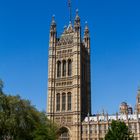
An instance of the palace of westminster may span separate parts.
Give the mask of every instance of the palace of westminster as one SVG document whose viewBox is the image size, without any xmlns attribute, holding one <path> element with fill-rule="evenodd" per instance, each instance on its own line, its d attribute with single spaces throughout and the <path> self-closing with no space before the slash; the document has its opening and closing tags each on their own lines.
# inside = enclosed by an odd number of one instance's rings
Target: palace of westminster
<svg viewBox="0 0 140 140">
<path fill-rule="evenodd" d="M 56 23 L 54 17 L 52 19 L 50 30 L 49 50 L 48 69 L 48 99 L 47 112 L 48 118 L 58 124 L 60 128 L 60 132 L 59 140 L 103 140 L 108 130 L 109 125 L 110 125 L 112 120 L 117 120 L 124 121 L 126 124 L 134 134 L 134 140 L 140 140 L 140 88 L 138 92 L 136 99 L 136 105 L 134 110 L 125 102 L 121 103 L 120 107 L 120 111 L 114 115 L 109 115 L 105 113 L 93 115 L 91 113 L 91 87 L 90 64 L 90 40 L 89 27 L 85 24 L 84 35 L 82 39 L 81 31 L 80 18 L 77 11 L 75 16 L 74 23 L 70 22 L 68 26 L 64 28 L 63 32 L 59 37 L 57 36 Z"/>
</svg>

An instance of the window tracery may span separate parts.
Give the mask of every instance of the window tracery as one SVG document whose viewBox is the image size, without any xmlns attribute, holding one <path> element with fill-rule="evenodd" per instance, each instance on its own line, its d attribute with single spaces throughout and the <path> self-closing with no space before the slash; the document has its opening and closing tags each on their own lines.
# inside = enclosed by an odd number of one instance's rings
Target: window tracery
<svg viewBox="0 0 140 140">
<path fill-rule="evenodd" d="M 63 60 L 63 67 L 62 76 L 66 76 L 66 62 L 67 61 Z"/>
<path fill-rule="evenodd" d="M 68 61 L 68 76 L 71 76 L 72 74 L 72 62 L 70 58 Z"/>
<path fill-rule="evenodd" d="M 60 93 L 57 93 L 56 98 L 56 111 L 60 111 Z"/>
<path fill-rule="evenodd" d="M 71 93 L 70 92 L 67 94 L 68 102 L 68 106 L 67 107 L 68 111 L 71 110 L 71 105 L 72 105 L 71 101 L 72 101 Z"/>
<path fill-rule="evenodd" d="M 62 111 L 65 111 L 66 107 L 66 93 L 62 93 Z"/>
<path fill-rule="evenodd" d="M 57 77 L 60 77 L 61 75 L 61 62 L 59 61 L 57 61 Z"/>
</svg>

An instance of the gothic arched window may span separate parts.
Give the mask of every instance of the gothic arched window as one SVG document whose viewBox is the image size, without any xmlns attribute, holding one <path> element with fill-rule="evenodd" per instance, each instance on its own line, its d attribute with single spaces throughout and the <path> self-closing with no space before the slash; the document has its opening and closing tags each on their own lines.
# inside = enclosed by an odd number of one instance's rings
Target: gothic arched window
<svg viewBox="0 0 140 140">
<path fill-rule="evenodd" d="M 65 76 L 66 76 L 66 62 L 67 61 L 63 60 L 63 68 L 62 75 Z"/>
<path fill-rule="evenodd" d="M 66 93 L 62 93 L 62 110 L 63 112 L 66 108 Z"/>
<path fill-rule="evenodd" d="M 70 60 L 68 60 L 68 76 L 71 76 L 72 74 L 72 61 Z"/>
<path fill-rule="evenodd" d="M 60 93 L 57 93 L 56 98 L 56 111 L 60 111 Z"/>
<path fill-rule="evenodd" d="M 57 77 L 60 77 L 61 75 L 61 62 L 59 61 L 57 61 Z"/>
<path fill-rule="evenodd" d="M 72 105 L 71 101 L 72 101 L 71 93 L 68 93 L 67 96 L 68 102 L 67 106 L 68 104 L 67 109 L 70 110 L 71 110 L 71 105 Z"/>
</svg>

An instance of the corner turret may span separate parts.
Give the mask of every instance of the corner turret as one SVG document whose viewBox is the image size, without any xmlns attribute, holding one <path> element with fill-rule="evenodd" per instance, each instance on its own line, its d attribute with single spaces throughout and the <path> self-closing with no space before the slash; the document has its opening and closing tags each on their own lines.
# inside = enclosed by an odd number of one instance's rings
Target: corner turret
<svg viewBox="0 0 140 140">
<path fill-rule="evenodd" d="M 49 46 L 51 47 L 55 47 L 54 46 L 56 42 L 57 35 L 56 28 L 55 16 L 53 14 L 50 28 L 50 42 Z"/>
<path fill-rule="evenodd" d="M 76 11 L 76 16 L 74 21 L 74 25 L 75 31 L 80 31 L 81 26 L 80 23 L 80 18 L 78 14 L 78 8 Z"/>
<path fill-rule="evenodd" d="M 89 53 L 90 51 L 90 39 L 89 30 L 87 22 L 85 22 L 86 26 L 85 24 L 84 35 L 84 40 L 85 46 L 87 49 Z"/>
</svg>

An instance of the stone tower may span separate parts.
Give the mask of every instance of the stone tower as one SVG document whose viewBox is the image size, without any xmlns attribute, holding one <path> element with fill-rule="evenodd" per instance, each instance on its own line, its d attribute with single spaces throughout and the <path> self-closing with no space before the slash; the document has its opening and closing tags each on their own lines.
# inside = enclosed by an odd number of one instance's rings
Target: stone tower
<svg viewBox="0 0 140 140">
<path fill-rule="evenodd" d="M 73 24 L 70 22 L 68 26 L 64 28 L 63 32 L 58 38 L 57 36 L 56 23 L 54 17 L 52 19 L 50 30 L 49 52 L 48 69 L 48 97 L 47 114 L 49 119 L 55 122 L 59 125 L 60 129 L 60 140 L 64 139 L 67 140 L 81 140 L 81 127 L 82 123 L 81 123 L 87 114 L 91 114 L 91 98 L 90 75 L 90 41 L 89 30 L 87 24 L 85 26 L 83 40 L 81 36 L 81 31 L 80 18 L 76 10 L 76 16 Z"/>
</svg>

